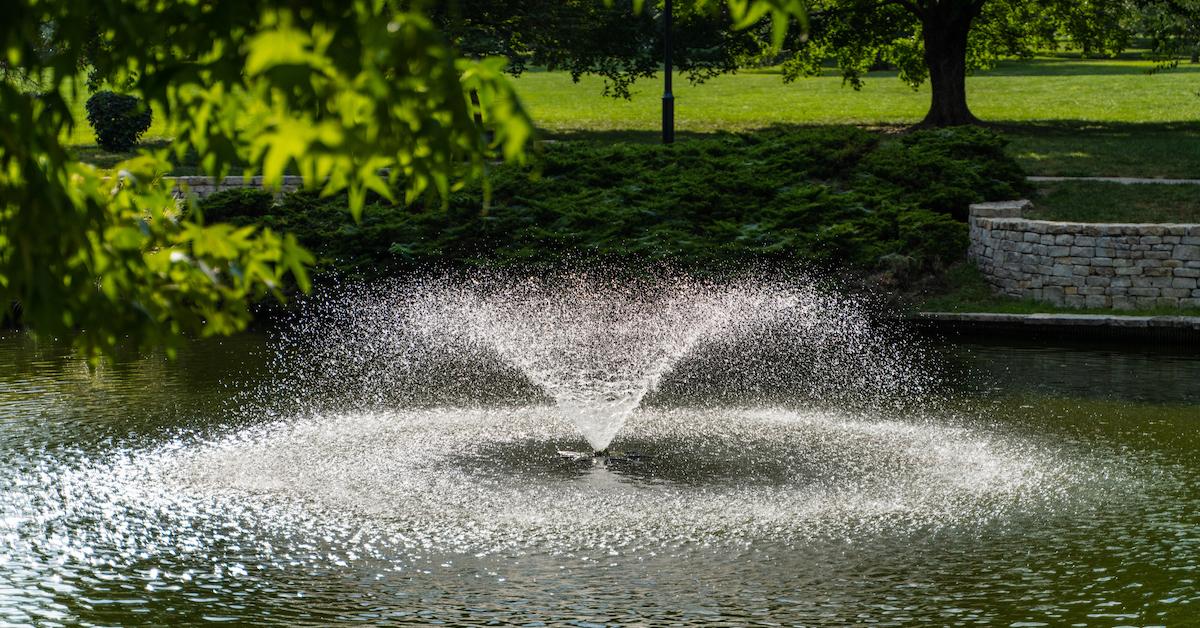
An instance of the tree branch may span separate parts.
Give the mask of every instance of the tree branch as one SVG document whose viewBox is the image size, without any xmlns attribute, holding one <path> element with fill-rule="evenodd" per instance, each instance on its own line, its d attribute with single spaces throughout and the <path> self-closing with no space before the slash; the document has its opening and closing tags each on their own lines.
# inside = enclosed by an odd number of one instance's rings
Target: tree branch
<svg viewBox="0 0 1200 628">
<path fill-rule="evenodd" d="M 921 7 L 911 0 L 886 0 L 880 5 L 892 4 L 901 6 L 918 17 L 923 17 L 924 11 Z"/>
<path fill-rule="evenodd" d="M 811 11 L 809 14 L 810 19 L 820 19 L 828 17 L 835 17 L 844 15 L 855 12 L 864 11 L 869 12 L 889 6 L 899 6 L 919 17 L 923 17 L 923 11 L 916 3 L 911 0 L 880 0 L 874 4 L 867 6 L 858 5 L 852 6 L 843 6 L 838 8 L 825 11 Z"/>
</svg>

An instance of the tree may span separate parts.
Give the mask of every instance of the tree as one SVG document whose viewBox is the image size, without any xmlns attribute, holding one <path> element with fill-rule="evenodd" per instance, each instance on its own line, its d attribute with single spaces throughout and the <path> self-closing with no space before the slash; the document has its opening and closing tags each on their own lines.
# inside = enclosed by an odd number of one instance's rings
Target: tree
<svg viewBox="0 0 1200 628">
<path fill-rule="evenodd" d="M 1136 0 L 1136 17 L 1135 28 L 1150 39 L 1151 52 L 1162 68 L 1176 67 L 1182 58 L 1188 58 L 1192 64 L 1200 63 L 1200 0 Z"/>
<path fill-rule="evenodd" d="M 858 89 L 867 70 L 883 65 L 898 67 L 900 78 L 915 87 L 929 80 L 932 100 L 923 124 L 934 126 L 969 124 L 979 122 L 968 106 L 965 87 L 968 71 L 988 67 L 1004 55 L 1030 56 L 1036 48 L 1056 48 L 1065 42 L 1082 48 L 1089 54 L 1108 54 L 1122 49 L 1128 42 L 1131 5 L 1124 0 L 1093 0 L 1085 3 L 1072 0 L 813 0 L 809 7 L 809 30 L 788 42 L 793 55 L 785 61 L 785 78 L 791 80 L 801 76 L 819 74 L 828 60 L 836 62 L 845 80 Z"/>
<path fill-rule="evenodd" d="M 257 229 L 205 223 L 191 202 L 180 209 L 161 175 L 170 169 L 170 159 L 194 151 L 206 172 L 218 177 L 240 162 L 276 186 L 287 169 L 303 175 L 305 186 L 329 194 L 347 192 L 356 219 L 369 191 L 410 201 L 423 194 L 445 195 L 468 180 L 484 176 L 491 158 L 520 159 L 533 127 L 503 72 L 504 58 L 463 59 L 428 14 L 440 4 L 421 0 L 318 0 L 300 3 L 245 0 L 150 2 L 143 0 L 19 0 L 7 4 L 0 31 L 3 66 L 0 73 L 0 303 L 13 303 L 14 316 L 38 333 L 73 334 L 90 359 L 112 351 L 121 338 L 173 347 L 184 333 L 227 334 L 246 327 L 250 300 L 270 292 L 280 297 L 289 277 L 304 289 L 311 257 L 289 236 Z M 171 151 L 145 152 L 107 174 L 75 160 L 61 138 L 75 123 L 68 97 L 78 101 L 88 80 L 126 88 L 165 115 L 174 134 Z M 799 11 L 798 0 L 728 0 L 732 18 L 747 21 L 772 13 L 779 24 Z M 467 93 L 476 96 L 489 126 L 486 135 L 476 125 Z"/>
<path fill-rule="evenodd" d="M 639 79 L 652 78 L 661 68 L 663 57 L 660 3 L 640 8 L 631 0 L 615 0 L 605 5 L 592 0 L 462 0 L 434 17 L 466 56 L 500 55 L 510 60 L 505 71 L 517 76 L 531 66 L 568 71 L 576 82 L 586 73 L 604 77 L 606 94 L 629 99 L 631 86 Z M 734 10 L 728 4 L 676 1 L 674 66 L 695 83 L 737 69 L 745 60 L 762 54 L 770 44 L 748 29 L 732 29 Z"/>
</svg>

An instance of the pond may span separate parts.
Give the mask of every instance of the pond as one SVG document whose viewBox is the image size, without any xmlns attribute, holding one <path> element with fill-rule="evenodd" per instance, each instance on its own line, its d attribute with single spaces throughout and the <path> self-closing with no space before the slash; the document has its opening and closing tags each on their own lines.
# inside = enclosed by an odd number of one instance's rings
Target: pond
<svg viewBox="0 0 1200 628">
<path fill-rule="evenodd" d="M 611 447 L 628 454 L 599 459 L 544 396 L 501 367 L 489 372 L 505 392 L 449 402 L 475 375 L 443 370 L 442 397 L 401 402 L 384 395 L 362 404 L 324 390 L 317 405 L 309 388 L 332 386 L 316 376 L 281 378 L 280 339 L 254 335 L 191 343 L 173 362 L 158 354 L 134 355 L 91 372 L 63 346 L 10 332 L 0 347 L 0 623 L 114 625 L 220 622 L 321 626 L 339 622 L 479 624 L 707 624 L 902 625 L 919 621 L 948 625 L 1181 625 L 1200 618 L 1200 358 L 1189 350 L 948 340 L 922 342 L 923 360 L 939 365 L 938 404 L 875 407 L 787 398 L 788 386 L 743 389 L 736 405 L 692 392 L 711 385 L 681 363 L 631 416 Z M 342 366 L 347 386 L 363 386 L 350 358 Z"/>
</svg>

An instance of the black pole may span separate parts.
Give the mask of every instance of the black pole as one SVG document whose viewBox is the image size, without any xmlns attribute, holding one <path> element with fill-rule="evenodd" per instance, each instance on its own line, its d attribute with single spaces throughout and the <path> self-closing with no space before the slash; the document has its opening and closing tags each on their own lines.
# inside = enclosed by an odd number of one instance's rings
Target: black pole
<svg viewBox="0 0 1200 628">
<path fill-rule="evenodd" d="M 664 0 L 665 4 L 664 11 L 664 32 L 663 37 L 665 61 L 665 74 L 664 93 L 662 101 L 662 136 L 664 145 L 674 143 L 674 97 L 672 91 L 672 33 L 673 27 L 672 0 Z"/>
</svg>

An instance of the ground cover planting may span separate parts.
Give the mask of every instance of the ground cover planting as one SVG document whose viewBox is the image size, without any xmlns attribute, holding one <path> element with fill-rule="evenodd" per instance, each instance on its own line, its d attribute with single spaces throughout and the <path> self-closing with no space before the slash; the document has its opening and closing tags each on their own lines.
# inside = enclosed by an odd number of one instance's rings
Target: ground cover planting
<svg viewBox="0 0 1200 628">
<path fill-rule="evenodd" d="M 576 142 L 547 145 L 528 167 L 500 166 L 492 173 L 490 202 L 485 206 L 481 189 L 469 188 L 452 195 L 447 206 L 403 207 L 382 202 L 370 203 L 358 225 L 349 220 L 343 199 L 294 193 L 273 204 L 268 193 L 251 191 L 218 194 L 200 203 L 206 219 L 258 224 L 294 234 L 330 267 L 354 273 L 378 273 L 440 265 L 548 263 L 581 256 L 613 261 L 648 261 L 679 265 L 699 272 L 717 272 L 732 265 L 802 262 L 814 266 L 843 267 L 862 274 L 879 273 L 898 283 L 941 270 L 960 261 L 966 245 L 965 207 L 972 202 L 1006 199 L 1023 193 L 1023 172 L 1004 152 L 1004 140 L 987 131 L 971 128 L 923 131 L 895 137 L 844 126 L 770 131 L 682 143 L 669 147 L 647 144 Z"/>
</svg>

